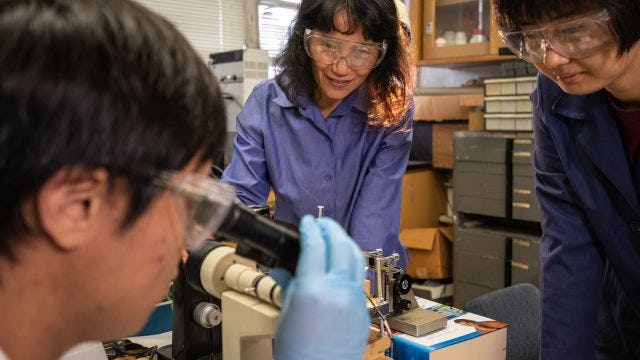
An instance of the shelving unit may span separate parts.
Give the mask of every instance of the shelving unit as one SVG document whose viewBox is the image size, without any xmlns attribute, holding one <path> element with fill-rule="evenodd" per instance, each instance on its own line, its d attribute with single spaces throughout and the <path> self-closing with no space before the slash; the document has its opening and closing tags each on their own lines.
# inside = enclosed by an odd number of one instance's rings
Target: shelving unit
<svg viewBox="0 0 640 360">
<path fill-rule="evenodd" d="M 511 55 L 496 55 L 489 54 L 485 55 L 463 56 L 460 57 L 432 59 L 421 60 L 417 62 L 417 66 L 427 66 L 450 67 L 457 67 L 477 65 L 488 63 L 498 63 L 517 60 L 517 56 Z"/>
<path fill-rule="evenodd" d="M 458 5 L 468 3 L 477 3 L 477 0 L 436 0 L 436 6 L 441 6 Z"/>
<path fill-rule="evenodd" d="M 478 137 L 476 147 L 466 150 L 467 158 L 459 159 L 454 147 L 453 165 L 439 166 L 436 154 L 441 148 L 436 146 L 443 130 L 452 126 L 459 126 L 472 117 L 467 115 L 455 117 L 461 121 L 455 124 L 438 122 L 431 125 L 430 141 L 432 150 L 432 165 L 447 181 L 448 218 L 452 219 L 454 234 L 451 257 L 453 274 L 453 305 L 463 308 L 468 300 L 487 292 L 514 284 L 525 282 L 536 284 L 539 276 L 538 254 L 541 231 L 531 178 L 530 160 L 520 157 L 530 151 L 521 131 L 530 130 L 514 126 L 510 133 L 501 132 Z M 421 88 L 416 90 L 416 95 L 442 95 L 434 109 L 449 109 L 445 97 L 468 90 L 475 81 L 502 77 L 508 74 L 509 67 L 520 64 L 516 55 L 500 55 L 499 48 L 504 46 L 491 19 L 488 0 L 410 0 L 414 50 L 416 54 Z M 448 31 L 463 32 L 469 37 L 474 29 L 481 28 L 486 41 L 478 43 L 455 43 L 448 40 L 443 47 L 441 38 L 436 46 L 435 40 Z M 483 99 L 469 111 L 475 115 L 483 113 L 477 111 L 491 94 L 483 92 L 477 95 Z M 449 131 L 447 138 L 450 143 L 455 140 L 457 133 Z M 515 95 L 524 95 L 518 91 Z"/>
<path fill-rule="evenodd" d="M 513 135 L 483 132 L 479 133 L 460 133 L 455 137 L 454 194 L 453 202 L 455 217 L 453 253 L 454 305 L 463 308 L 469 300 L 488 292 L 519 283 L 529 283 L 539 286 L 539 262 L 538 255 L 541 232 L 538 205 L 533 193 L 533 171 L 530 157 L 532 145 L 531 139 L 517 137 Z"/>
</svg>

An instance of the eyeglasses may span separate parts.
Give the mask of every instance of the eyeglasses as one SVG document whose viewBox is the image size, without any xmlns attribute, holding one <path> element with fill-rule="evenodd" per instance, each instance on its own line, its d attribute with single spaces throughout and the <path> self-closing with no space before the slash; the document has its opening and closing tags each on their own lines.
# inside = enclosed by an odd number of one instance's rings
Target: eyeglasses
<svg viewBox="0 0 640 360">
<path fill-rule="evenodd" d="M 318 62 L 325 65 L 332 65 L 344 58 L 348 66 L 354 70 L 368 70 L 376 67 L 381 63 L 386 53 L 387 47 L 386 40 L 381 43 L 363 42 L 358 42 L 335 39 L 324 33 L 309 29 L 305 29 L 303 41 L 305 50 L 309 57 Z"/>
<path fill-rule="evenodd" d="M 525 61 L 536 63 L 543 62 L 548 48 L 567 58 L 578 59 L 585 58 L 596 54 L 615 43 L 615 38 L 609 25 L 610 15 L 604 10 L 596 14 L 586 15 L 569 20 L 562 20 L 550 23 L 542 27 L 530 28 L 525 27 L 521 30 L 500 30 L 499 35 L 509 49 Z"/>
<path fill-rule="evenodd" d="M 199 248 L 208 237 L 219 229 L 235 200 L 235 192 L 234 187 L 213 178 L 196 174 L 183 174 L 167 171 L 154 178 L 153 184 L 176 193 L 176 202 L 181 219 L 184 225 L 185 237 L 185 249 L 190 250 Z"/>
</svg>

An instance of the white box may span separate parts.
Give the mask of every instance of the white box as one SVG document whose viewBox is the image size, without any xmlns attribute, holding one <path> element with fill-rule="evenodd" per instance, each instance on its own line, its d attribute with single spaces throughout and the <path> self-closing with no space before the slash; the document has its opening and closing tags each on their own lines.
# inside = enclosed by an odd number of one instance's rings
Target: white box
<svg viewBox="0 0 640 360">
<path fill-rule="evenodd" d="M 442 313 L 448 316 L 447 328 L 419 337 L 415 337 L 405 334 L 396 334 L 393 338 L 395 359 L 464 360 L 506 360 L 507 334 L 508 324 L 497 321 L 475 314 L 467 312 L 431 301 L 418 298 L 418 303 L 421 308 Z M 456 321 L 467 320 L 460 323 Z"/>
</svg>

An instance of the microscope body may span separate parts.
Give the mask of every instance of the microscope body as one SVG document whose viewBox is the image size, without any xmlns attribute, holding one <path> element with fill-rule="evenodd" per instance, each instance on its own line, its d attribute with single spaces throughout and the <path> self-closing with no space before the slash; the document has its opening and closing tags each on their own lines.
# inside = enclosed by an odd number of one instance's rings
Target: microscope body
<svg viewBox="0 0 640 360">
<path fill-rule="evenodd" d="M 280 312 L 279 308 L 250 295 L 242 294 L 232 290 L 222 293 L 222 305 L 225 315 L 225 324 L 223 328 L 222 343 L 225 360 L 261 360 L 273 358 L 273 342 Z"/>
<path fill-rule="evenodd" d="M 183 360 L 219 360 L 224 355 L 224 360 L 254 360 L 271 359 L 273 340 L 277 326 L 281 301 L 281 289 L 272 278 L 256 270 L 256 263 L 235 253 L 236 249 L 210 240 L 206 245 L 190 254 L 186 263 L 182 264 L 180 274 L 174 283 L 174 300 L 173 335 L 171 356 L 164 359 Z"/>
<path fill-rule="evenodd" d="M 194 320 L 194 313 L 198 304 L 205 303 L 213 304 L 220 307 L 220 299 L 214 297 L 193 287 L 187 282 L 185 274 L 185 264 L 180 263 L 179 274 L 172 284 L 173 306 L 172 344 L 159 350 L 162 360 L 185 360 L 189 359 L 206 360 L 222 360 L 222 326 L 205 327 Z"/>
</svg>

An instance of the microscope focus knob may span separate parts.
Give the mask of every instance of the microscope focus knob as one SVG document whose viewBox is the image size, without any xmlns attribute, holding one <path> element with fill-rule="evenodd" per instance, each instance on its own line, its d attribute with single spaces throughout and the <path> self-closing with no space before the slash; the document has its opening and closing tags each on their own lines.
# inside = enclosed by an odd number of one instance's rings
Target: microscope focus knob
<svg viewBox="0 0 640 360">
<path fill-rule="evenodd" d="M 194 310 L 194 319 L 196 323 L 206 328 L 212 328 L 218 325 L 222 322 L 222 313 L 220 309 L 216 304 L 206 302 L 202 302 L 197 304 Z"/>
<path fill-rule="evenodd" d="M 401 294 L 407 294 L 410 290 L 412 286 L 412 279 L 409 275 L 405 274 L 402 274 L 397 277 L 394 285 L 397 287 L 397 291 Z"/>
</svg>

